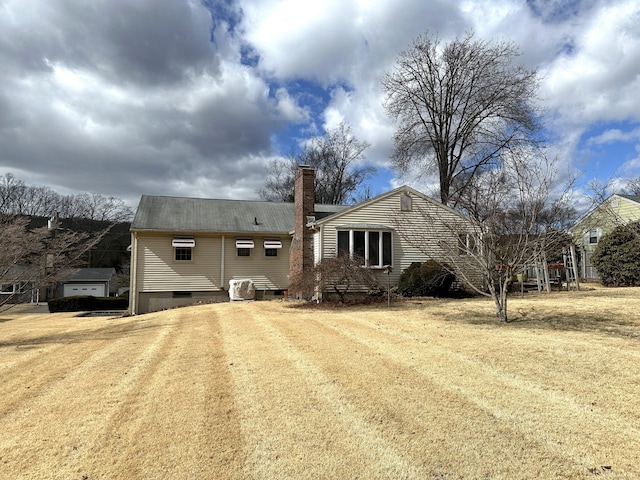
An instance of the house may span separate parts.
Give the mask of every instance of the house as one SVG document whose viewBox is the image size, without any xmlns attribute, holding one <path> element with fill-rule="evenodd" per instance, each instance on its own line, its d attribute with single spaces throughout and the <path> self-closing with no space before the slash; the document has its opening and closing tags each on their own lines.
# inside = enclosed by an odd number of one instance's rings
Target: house
<svg viewBox="0 0 640 480">
<path fill-rule="evenodd" d="M 63 273 L 58 284 L 57 291 L 57 297 L 64 297 L 82 295 L 90 295 L 96 297 L 105 297 L 115 295 L 117 286 L 115 281 L 116 273 L 115 268 L 73 268 Z"/>
<path fill-rule="evenodd" d="M 39 273 L 38 269 L 31 266 L 15 265 L 5 270 L 3 275 L 0 275 L 0 305 L 7 303 L 37 302 L 40 298 L 45 299 L 44 289 L 38 288 L 39 277 Z"/>
<path fill-rule="evenodd" d="M 315 170 L 301 165 L 296 175 L 294 203 L 142 196 L 132 226 L 130 309 L 134 314 L 205 301 L 228 298 L 229 281 L 251 278 L 259 295 L 263 297 L 283 294 L 289 288 L 289 280 L 323 259 L 344 251 L 364 258 L 365 267 L 374 269 L 384 283 L 396 284 L 402 271 L 413 263 L 439 258 L 443 238 L 454 235 L 449 226 L 466 220 L 458 213 L 410 187 L 401 187 L 354 206 L 319 205 L 314 203 Z M 421 239 L 419 247 L 410 239 Z"/>
<path fill-rule="evenodd" d="M 614 194 L 601 204 L 584 215 L 570 230 L 580 253 L 580 275 L 584 280 L 595 281 L 599 280 L 597 272 L 591 263 L 591 258 L 602 236 L 612 230 L 619 225 L 634 221 L 640 220 L 640 196 L 636 195 Z"/>
</svg>

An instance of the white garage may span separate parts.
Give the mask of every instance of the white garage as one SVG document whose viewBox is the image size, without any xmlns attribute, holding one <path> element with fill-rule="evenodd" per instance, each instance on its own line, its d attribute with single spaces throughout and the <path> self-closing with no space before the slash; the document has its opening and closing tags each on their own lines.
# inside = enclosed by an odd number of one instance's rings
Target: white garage
<svg viewBox="0 0 640 480">
<path fill-rule="evenodd" d="M 115 269 L 111 268 L 80 268 L 76 269 L 70 269 L 64 276 L 58 287 L 58 296 L 68 297 L 69 296 L 83 296 L 106 297 L 113 295 L 116 289 L 115 274 Z"/>
<path fill-rule="evenodd" d="M 102 297 L 107 296 L 105 293 L 105 285 L 101 284 L 64 284 L 63 297 L 82 295 L 89 295 L 97 297 Z"/>
</svg>

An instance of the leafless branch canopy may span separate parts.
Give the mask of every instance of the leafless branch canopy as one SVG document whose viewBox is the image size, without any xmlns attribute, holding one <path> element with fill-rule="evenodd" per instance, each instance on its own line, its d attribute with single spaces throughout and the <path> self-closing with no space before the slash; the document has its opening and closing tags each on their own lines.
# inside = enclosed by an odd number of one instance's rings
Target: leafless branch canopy
<svg viewBox="0 0 640 480">
<path fill-rule="evenodd" d="M 509 42 L 491 43 L 473 38 L 473 33 L 469 33 L 463 38 L 454 40 L 444 45 L 436 37 L 421 35 L 413 43 L 410 49 L 400 54 L 394 70 L 384 77 L 383 86 L 387 93 L 385 107 L 390 117 L 400 123 L 394 136 L 395 146 L 393 161 L 397 169 L 403 173 L 417 168 L 423 173 L 435 173 L 439 176 L 441 202 L 454 206 L 476 175 L 499 164 L 502 153 L 515 148 L 533 148 L 540 144 L 541 126 L 535 100 L 539 81 L 537 71 L 515 63 L 519 53 L 515 45 Z"/>
<path fill-rule="evenodd" d="M 338 127 L 328 132 L 326 136 L 312 138 L 301 152 L 286 159 L 272 161 L 268 167 L 265 187 L 259 191 L 261 198 L 268 201 L 293 201 L 294 181 L 298 165 L 307 165 L 316 169 L 315 184 L 315 199 L 317 203 L 330 204 L 345 204 L 355 202 L 359 187 L 373 174 L 374 168 L 359 164 L 364 158 L 364 152 L 369 146 L 368 142 L 359 141 L 353 136 L 350 126 L 342 122 Z"/>
</svg>

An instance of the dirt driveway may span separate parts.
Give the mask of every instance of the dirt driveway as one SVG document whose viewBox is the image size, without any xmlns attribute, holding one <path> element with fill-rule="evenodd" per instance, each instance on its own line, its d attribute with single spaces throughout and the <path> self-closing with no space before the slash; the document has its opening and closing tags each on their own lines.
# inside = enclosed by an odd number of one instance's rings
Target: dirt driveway
<svg viewBox="0 0 640 480">
<path fill-rule="evenodd" d="M 276 301 L 194 307 L 128 318 L 70 318 L 67 314 L 0 315 L 0 478 L 58 479 L 126 479 L 427 478 L 594 478 L 638 478 L 640 474 L 640 418 L 638 406 L 640 345 L 637 339 L 574 331 L 548 331 L 449 321 L 423 310 L 354 309 L 347 312 L 291 309 Z"/>
</svg>

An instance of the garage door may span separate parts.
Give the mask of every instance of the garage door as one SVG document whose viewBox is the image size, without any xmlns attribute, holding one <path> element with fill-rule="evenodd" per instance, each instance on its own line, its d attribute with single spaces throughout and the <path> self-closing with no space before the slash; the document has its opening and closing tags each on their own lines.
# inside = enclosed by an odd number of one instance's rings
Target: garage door
<svg viewBox="0 0 640 480">
<path fill-rule="evenodd" d="M 90 295 L 98 297 L 105 297 L 105 285 L 101 284 L 64 284 L 63 296 Z"/>
</svg>

